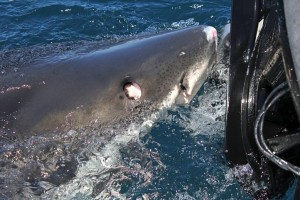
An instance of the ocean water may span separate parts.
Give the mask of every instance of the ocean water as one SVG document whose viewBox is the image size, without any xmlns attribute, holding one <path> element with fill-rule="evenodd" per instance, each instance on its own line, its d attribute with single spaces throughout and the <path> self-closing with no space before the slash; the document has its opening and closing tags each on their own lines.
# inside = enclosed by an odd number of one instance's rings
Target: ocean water
<svg viewBox="0 0 300 200">
<path fill-rule="evenodd" d="M 75 1 L 67 0 L 63 2 L 51 0 L 43 1 L 30 1 L 0 0 L 0 14 L 1 18 L 0 23 L 1 30 L 0 41 L 0 49 L 6 49 L 29 46 L 39 44 L 45 44 L 70 41 L 87 40 L 93 41 L 133 35 L 138 35 L 142 33 L 157 32 L 169 29 L 176 29 L 197 24 L 208 24 L 220 28 L 229 21 L 230 11 L 230 1 L 223 0 L 209 1 L 136 1 L 97 1 L 93 0 L 89 1 Z"/>
<path fill-rule="evenodd" d="M 54 160 L 61 171 L 55 173 L 51 179 L 43 178 L 34 179 L 32 174 L 36 173 L 42 174 L 43 169 L 51 169 L 53 163 L 47 164 L 33 160 L 16 150 L 18 145 L 10 142 L 7 146 L 3 145 L 0 149 L 1 158 L 8 157 L 18 163 L 11 166 L 4 162 L 0 166 L 0 199 L 122 199 L 253 199 L 249 194 L 259 188 L 255 183 L 248 179 L 252 172 L 248 166 L 242 166 L 232 169 L 228 168 L 224 153 L 224 125 L 226 86 L 226 66 L 220 62 L 214 70 L 218 70 L 218 74 L 206 82 L 189 106 L 172 108 L 161 112 L 149 121 L 144 121 L 141 127 L 134 123 L 127 129 L 119 128 L 107 130 L 114 136 L 105 142 L 97 136 L 85 140 L 85 144 L 89 144 L 79 151 L 73 151 L 81 145 L 76 144 L 78 136 L 86 136 L 85 132 L 68 131 L 64 137 L 33 137 L 24 145 L 33 154 L 44 158 L 51 154 L 57 155 Z M 11 66 L 5 55 L 9 55 L 10 59 L 19 61 L 13 63 L 25 63 L 29 59 L 42 51 L 37 57 L 42 57 L 54 52 L 69 51 L 82 45 L 100 44 L 104 41 L 117 41 L 202 24 L 214 26 L 220 33 L 223 26 L 230 21 L 231 2 L 227 0 L 143 1 L 129 0 L 119 1 L 73 0 L 57 1 L 0 0 L 0 25 L 1 77 L 5 75 L 10 68 L 17 71 L 19 66 Z M 243 188 L 236 179 L 242 179 L 249 182 L 247 188 Z M 66 146 L 54 141 L 61 140 L 73 144 Z M 24 173 L 26 167 L 32 170 L 31 174 Z M 41 152 L 34 154 L 34 150 Z M 66 150 L 71 146 L 72 150 Z"/>
</svg>

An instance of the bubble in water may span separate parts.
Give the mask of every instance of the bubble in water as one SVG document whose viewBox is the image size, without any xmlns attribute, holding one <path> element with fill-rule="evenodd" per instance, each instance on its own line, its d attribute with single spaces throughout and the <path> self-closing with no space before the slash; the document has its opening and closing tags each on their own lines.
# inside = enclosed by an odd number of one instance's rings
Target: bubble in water
<svg viewBox="0 0 300 200">
<path fill-rule="evenodd" d="M 203 4 L 192 4 L 194 5 L 190 6 L 191 8 L 198 9 L 203 7 Z"/>
</svg>

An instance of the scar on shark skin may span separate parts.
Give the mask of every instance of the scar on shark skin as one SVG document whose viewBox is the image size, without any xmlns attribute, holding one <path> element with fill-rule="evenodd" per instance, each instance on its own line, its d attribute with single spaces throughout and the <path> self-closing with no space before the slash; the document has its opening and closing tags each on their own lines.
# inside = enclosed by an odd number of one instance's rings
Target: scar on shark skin
<svg viewBox="0 0 300 200">
<path fill-rule="evenodd" d="M 141 87 L 136 83 L 132 82 L 128 82 L 124 84 L 123 89 L 125 94 L 128 99 L 133 100 L 138 100 L 141 96 Z"/>
</svg>

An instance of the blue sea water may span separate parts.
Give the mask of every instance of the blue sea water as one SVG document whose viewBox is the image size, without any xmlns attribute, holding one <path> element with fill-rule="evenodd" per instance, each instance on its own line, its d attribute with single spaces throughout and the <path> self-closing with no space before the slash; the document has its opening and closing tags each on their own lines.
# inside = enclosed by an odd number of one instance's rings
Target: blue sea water
<svg viewBox="0 0 300 200">
<path fill-rule="evenodd" d="M 99 1 L 93 0 L 79 1 L 70 0 L 62 1 L 47 0 L 35 1 L 27 0 L 23 1 L 13 0 L 0 0 L 0 25 L 1 29 L 0 40 L 0 49 L 4 49 L 22 47 L 40 44 L 48 44 L 54 42 L 59 42 L 83 40 L 101 40 L 114 37 L 136 35 L 145 32 L 158 32 L 163 30 L 180 28 L 197 24 L 208 24 L 220 28 L 229 21 L 230 11 L 230 1 L 225 0 L 207 1 L 133 1 Z"/>
<path fill-rule="evenodd" d="M 237 169 L 230 169 L 227 165 L 223 150 L 224 146 L 225 85 L 219 85 L 213 82 L 207 82 L 189 107 L 181 107 L 166 111 L 147 133 L 141 134 L 138 144 L 126 146 L 120 149 L 122 162 L 130 169 L 122 174 L 115 175 L 108 183 L 96 187 L 97 192 L 93 192 L 94 196 L 81 191 L 89 191 L 88 184 L 81 186 L 70 185 L 57 190 L 49 190 L 51 194 L 47 194 L 42 198 L 47 199 L 51 198 L 68 199 L 63 193 L 71 191 L 77 194 L 71 195 L 73 199 L 90 199 L 94 198 L 117 199 L 253 199 L 247 192 L 256 188 L 251 181 L 249 188 L 243 188 L 235 178 L 252 172 L 245 165 Z M 49 0 L 42 0 L 36 1 L 30 0 L 0 0 L 0 50 L 4 51 L 16 49 L 68 42 L 116 40 L 122 38 L 129 38 L 202 24 L 214 26 L 220 32 L 223 26 L 230 21 L 231 2 L 227 0 L 186 0 L 182 1 L 170 0 L 143 1 L 129 0 L 124 1 L 70 0 L 61 1 Z M 149 155 L 150 162 L 144 161 L 145 154 Z M 0 192 L 0 199 L 9 196 Z M 100 179 L 100 174 L 92 175 Z M 139 152 L 146 152 L 139 157 Z M 76 193 L 77 186 L 81 192 Z M 86 180 L 79 177 L 78 180 Z M 148 165 L 143 167 L 144 162 Z M 87 172 L 86 177 L 91 175 Z"/>
</svg>

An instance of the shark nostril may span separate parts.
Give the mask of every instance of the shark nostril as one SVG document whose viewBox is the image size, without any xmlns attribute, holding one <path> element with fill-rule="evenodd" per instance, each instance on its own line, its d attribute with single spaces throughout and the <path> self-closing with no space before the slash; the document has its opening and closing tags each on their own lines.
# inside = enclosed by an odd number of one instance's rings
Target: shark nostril
<svg viewBox="0 0 300 200">
<path fill-rule="evenodd" d="M 186 91 L 187 89 L 181 82 L 180 85 L 181 90 Z"/>
<path fill-rule="evenodd" d="M 184 91 L 188 90 L 187 89 L 185 85 L 184 84 L 184 80 L 186 76 L 186 73 L 183 73 L 180 79 L 179 85 L 181 90 Z"/>
<path fill-rule="evenodd" d="M 141 96 L 141 87 L 136 83 L 132 82 L 128 82 L 124 84 L 123 89 L 124 92 L 127 98 L 131 100 L 138 100 Z"/>
</svg>

